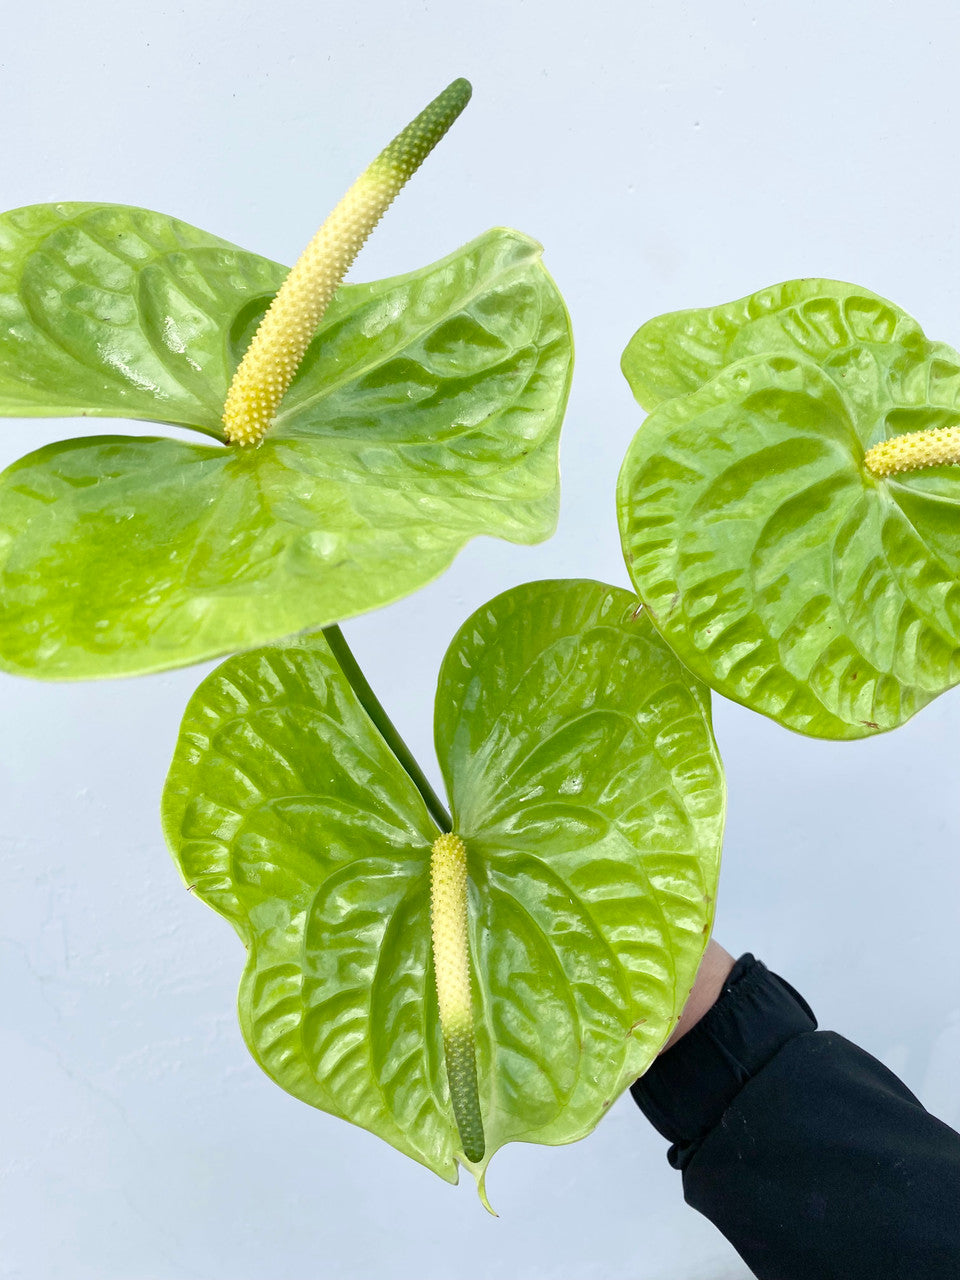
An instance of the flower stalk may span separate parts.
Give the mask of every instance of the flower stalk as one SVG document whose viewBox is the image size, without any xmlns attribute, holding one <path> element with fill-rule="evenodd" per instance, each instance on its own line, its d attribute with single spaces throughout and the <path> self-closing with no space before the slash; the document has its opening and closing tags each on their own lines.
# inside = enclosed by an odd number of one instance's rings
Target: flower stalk
<svg viewBox="0 0 960 1280">
<path fill-rule="evenodd" d="M 393 724 L 363 673 L 339 626 L 334 625 L 323 629 L 323 634 L 343 674 L 363 708 L 392 752 L 419 792 L 429 813 L 441 829 L 452 826 L 452 817 L 435 791 L 407 745 Z"/>
</svg>

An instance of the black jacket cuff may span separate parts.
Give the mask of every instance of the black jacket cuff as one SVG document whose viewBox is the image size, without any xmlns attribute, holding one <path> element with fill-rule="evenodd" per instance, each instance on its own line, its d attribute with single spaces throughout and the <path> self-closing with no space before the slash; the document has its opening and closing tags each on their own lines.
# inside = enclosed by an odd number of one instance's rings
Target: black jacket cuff
<svg viewBox="0 0 960 1280">
<path fill-rule="evenodd" d="M 816 1030 L 817 1022 L 810 1007 L 791 986 L 748 953 L 738 959 L 715 1003 L 699 1022 L 672 1047 L 658 1057 L 645 1074 L 630 1088 L 635 1101 L 656 1129 L 673 1144 L 667 1158 L 675 1168 L 684 1169 L 744 1085 L 772 1059 L 787 1042 L 799 1034 Z"/>
</svg>

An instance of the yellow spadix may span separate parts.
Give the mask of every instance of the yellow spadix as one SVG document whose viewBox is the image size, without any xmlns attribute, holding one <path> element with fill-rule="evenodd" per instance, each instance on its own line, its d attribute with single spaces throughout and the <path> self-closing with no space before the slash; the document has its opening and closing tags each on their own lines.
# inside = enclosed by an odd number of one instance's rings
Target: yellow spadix
<svg viewBox="0 0 960 1280">
<path fill-rule="evenodd" d="M 950 464 L 960 464 L 960 426 L 950 426 L 902 434 L 884 441 L 870 449 L 865 456 L 865 464 L 870 472 L 878 477 Z"/>
</svg>

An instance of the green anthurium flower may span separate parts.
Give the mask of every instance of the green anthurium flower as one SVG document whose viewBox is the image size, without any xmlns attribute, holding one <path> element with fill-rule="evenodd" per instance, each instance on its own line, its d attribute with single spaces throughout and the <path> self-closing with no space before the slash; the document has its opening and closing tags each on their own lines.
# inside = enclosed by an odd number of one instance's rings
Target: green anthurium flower
<svg viewBox="0 0 960 1280">
<path fill-rule="evenodd" d="M 630 446 L 621 472 L 618 499 L 622 543 L 631 575 L 656 627 L 691 670 L 723 694 L 807 735 L 852 739 L 898 726 L 960 678 L 960 358 L 950 347 L 927 340 L 914 320 L 884 299 L 849 284 L 811 279 L 788 282 L 723 307 L 665 315 L 641 327 L 624 352 L 623 370 L 641 405 L 652 411 Z"/>
<path fill-rule="evenodd" d="M 318 635 L 232 657 L 203 682 L 188 708 L 164 795 L 164 829 L 184 877 L 198 895 L 233 924 L 248 950 L 238 1006 L 250 1052 L 273 1079 L 302 1100 L 367 1128 L 452 1182 L 460 1161 L 481 1180 L 491 1156 L 508 1141 L 560 1144 L 587 1135 L 621 1091 L 645 1069 L 670 1033 L 692 984 L 712 920 L 724 810 L 722 770 L 710 728 L 709 691 L 678 662 L 630 593 L 590 581 L 537 582 L 507 592 L 475 613 L 456 636 L 442 666 L 436 705 L 436 743 L 452 811 L 451 831 L 442 829 L 417 786 L 362 707 L 326 641 Z"/>
<path fill-rule="evenodd" d="M 341 201 L 292 272 L 172 218 L 140 209 L 94 204 L 39 205 L 0 216 L 0 413 L 15 416 L 83 415 L 142 419 L 184 426 L 212 438 L 201 443 L 162 437 L 96 436 L 53 444 L 21 459 L 0 476 L 0 668 L 45 679 L 120 676 L 178 666 L 340 620 L 400 598 L 439 575 L 468 540 L 483 533 L 532 544 L 554 531 L 558 500 L 557 445 L 573 359 L 569 323 L 562 300 L 540 261 L 541 247 L 518 232 L 494 229 L 431 267 L 385 281 L 337 288 L 351 260 L 400 187 L 464 107 L 470 86 L 457 80 L 389 145 Z"/>
</svg>

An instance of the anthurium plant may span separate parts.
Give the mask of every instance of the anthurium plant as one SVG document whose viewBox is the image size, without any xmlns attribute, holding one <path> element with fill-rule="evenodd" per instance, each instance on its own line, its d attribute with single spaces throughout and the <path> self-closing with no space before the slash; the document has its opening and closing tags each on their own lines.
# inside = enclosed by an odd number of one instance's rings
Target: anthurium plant
<svg viewBox="0 0 960 1280">
<path fill-rule="evenodd" d="M 481 1190 L 491 1156 L 509 1141 L 561 1144 L 585 1136 L 667 1041 L 691 988 L 712 926 L 724 815 L 724 778 L 711 727 L 709 685 L 804 733 L 847 738 L 894 727 L 960 677 L 958 436 L 960 359 L 883 298 L 835 281 L 797 280 L 729 306 L 662 317 L 641 328 L 623 356 L 626 375 L 649 415 L 625 458 L 618 496 L 624 550 L 637 593 L 585 579 L 527 583 L 488 602 L 454 636 L 439 674 L 433 729 L 446 798 L 435 793 L 357 665 L 338 623 L 415 590 L 441 572 L 467 540 L 484 532 L 525 544 L 550 536 L 558 513 L 557 445 L 573 362 L 568 314 L 533 241 L 513 230 L 492 230 L 431 266 L 369 285 L 340 283 L 367 234 L 470 98 L 463 80 L 452 83 L 380 155 L 338 205 L 291 272 L 158 212 L 101 204 L 31 206 L 0 217 L 0 412 L 11 416 L 118 416 L 186 427 L 206 438 L 89 436 L 40 448 L 0 474 L 0 668 L 48 680 L 130 675 L 233 654 L 200 685 L 187 710 L 163 797 L 163 830 L 187 885 L 235 928 L 247 952 L 238 1002 L 244 1039 L 266 1073 L 298 1099 L 367 1128 L 450 1182 L 466 1166 Z"/>
<path fill-rule="evenodd" d="M 380 710 L 356 696 L 336 648 L 318 634 L 232 657 L 203 682 L 188 708 L 164 796 L 164 827 L 187 884 L 235 926 L 248 950 L 239 1003 L 243 1033 L 254 1057 L 279 1084 L 306 1101 L 368 1128 L 452 1182 L 460 1161 L 481 1178 L 493 1153 L 507 1141 L 566 1143 L 589 1132 L 622 1090 L 645 1069 L 669 1035 L 691 986 L 712 922 L 724 807 L 722 772 L 710 725 L 709 695 L 662 642 L 631 593 L 585 580 L 532 583 L 494 599 L 466 622 L 447 651 L 437 689 L 434 735 L 451 808 L 448 816 L 395 750 L 395 733 Z"/>
<path fill-rule="evenodd" d="M 724 800 L 706 687 L 683 668 L 629 592 L 591 582 L 534 583 L 490 602 L 455 637 L 439 678 L 435 735 L 449 801 L 438 798 L 361 673 L 337 623 L 414 590 L 441 571 L 467 539 L 483 532 L 529 543 L 550 535 L 557 517 L 557 444 L 573 361 L 568 316 L 534 241 L 512 230 L 491 231 L 430 267 L 371 285 L 341 285 L 345 271 L 393 198 L 464 107 L 471 89 L 456 80 L 383 151 L 331 214 L 291 272 L 160 213 L 108 205 L 50 205 L 17 210 L 0 220 L 0 410 L 10 415 L 119 416 L 186 426 L 207 439 L 110 435 L 68 440 L 25 457 L 0 476 L 0 663 L 11 672 L 53 679 L 134 675 L 240 650 L 203 683 L 188 709 L 164 796 L 164 830 L 187 883 L 236 928 L 248 950 L 239 1007 L 247 1045 L 268 1074 L 299 1098 L 370 1129 L 451 1181 L 462 1163 L 482 1182 L 489 1158 L 507 1141 L 566 1142 L 586 1134 L 665 1042 L 690 990 L 713 918 Z"/>
<path fill-rule="evenodd" d="M 456 80 L 382 152 L 335 209 L 292 272 L 165 215 L 121 206 L 62 204 L 24 208 L 0 217 L 0 413 L 18 416 L 82 415 L 144 419 L 190 428 L 204 438 L 98 436 L 62 441 L 24 457 L 0 476 L 0 668 L 40 678 L 67 679 L 127 675 L 175 667 L 338 621 L 402 597 L 439 575 L 468 540 L 483 533 L 529 544 L 551 535 L 558 510 L 557 446 L 572 364 L 570 329 L 563 301 L 541 263 L 540 245 L 513 230 L 492 230 L 431 266 L 373 284 L 337 287 L 352 260 L 394 196 L 465 106 L 471 87 Z"/>
<path fill-rule="evenodd" d="M 623 548 L 631 576 L 656 628 L 692 671 L 722 693 L 803 733 L 830 738 L 856 738 L 894 728 L 960 679 L 960 494 L 955 467 L 960 460 L 960 358 L 949 346 L 928 340 L 911 316 L 865 289 L 829 280 L 793 280 L 725 306 L 667 314 L 643 325 L 624 351 L 622 367 L 639 403 L 650 412 L 628 451 L 620 477 L 618 502 Z"/>
</svg>

